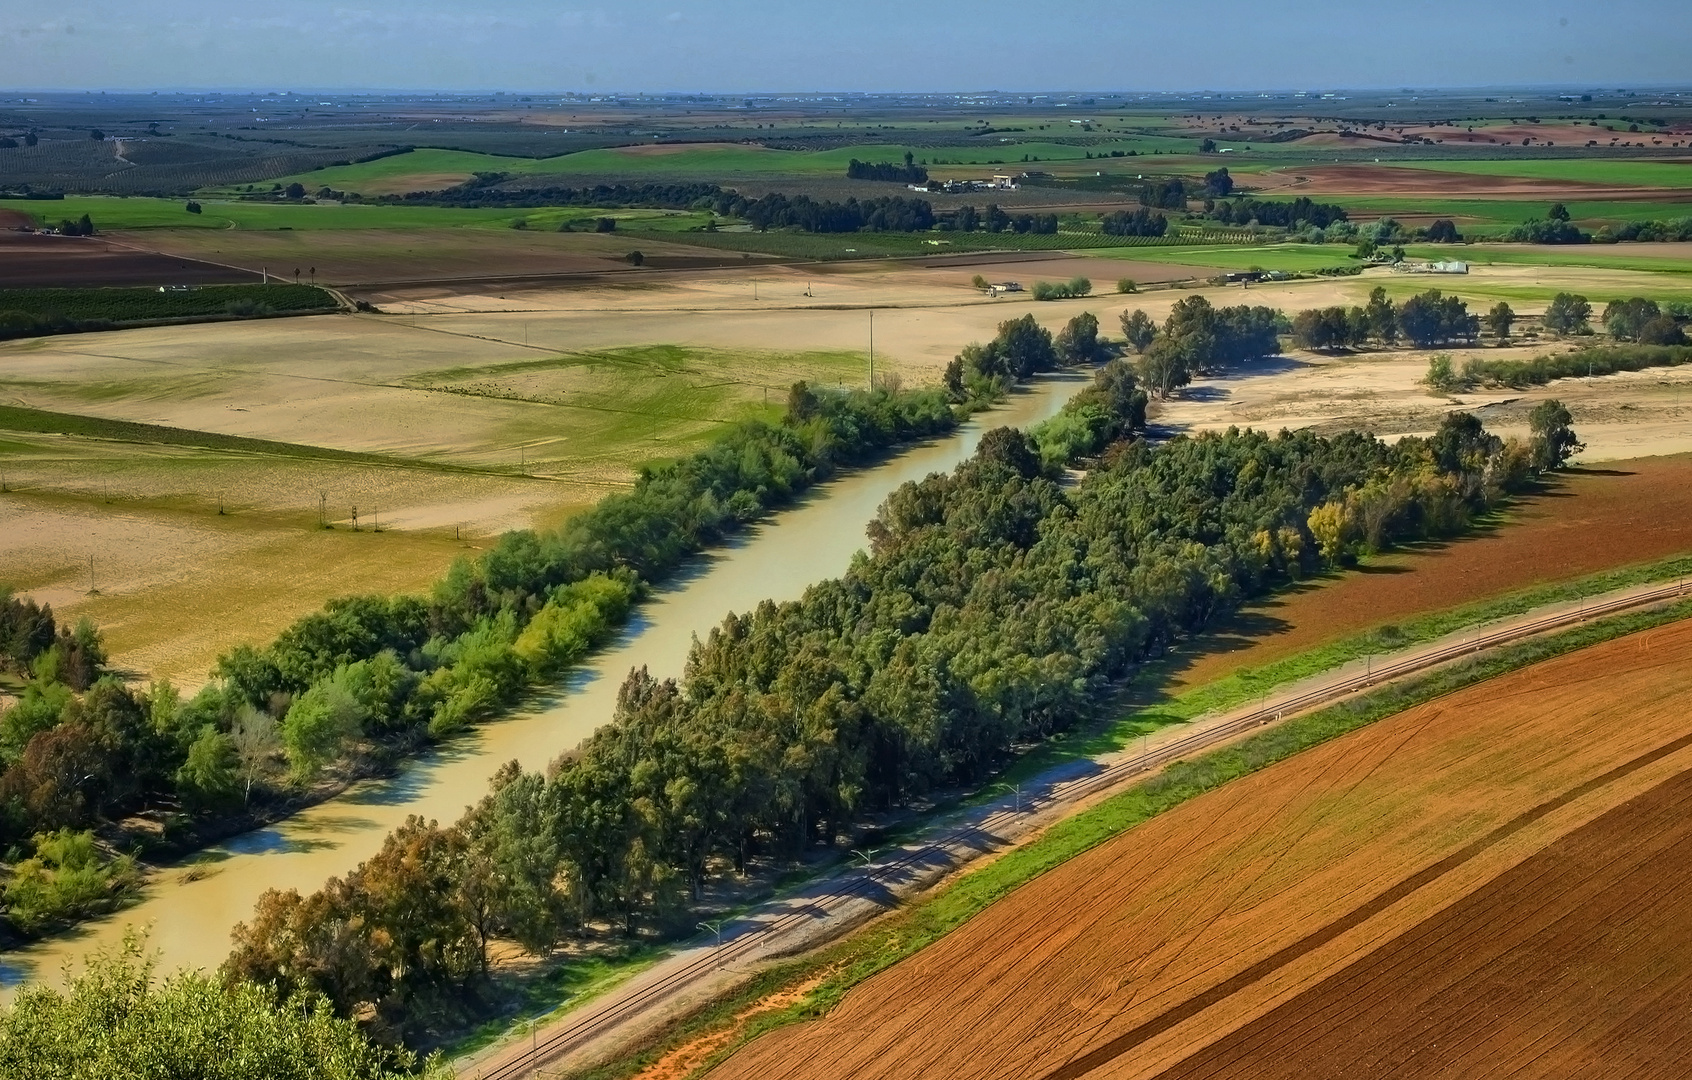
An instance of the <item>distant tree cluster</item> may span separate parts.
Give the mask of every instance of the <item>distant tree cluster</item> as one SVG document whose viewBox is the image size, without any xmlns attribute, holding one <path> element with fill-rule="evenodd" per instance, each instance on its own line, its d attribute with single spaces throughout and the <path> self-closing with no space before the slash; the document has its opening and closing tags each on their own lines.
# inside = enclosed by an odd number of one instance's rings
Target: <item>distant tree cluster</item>
<svg viewBox="0 0 1692 1080">
<path fill-rule="evenodd" d="M 1423 348 L 1459 341 L 1471 344 L 1479 335 L 1480 318 L 1468 313 L 1466 303 L 1456 296 L 1445 296 L 1433 289 L 1397 305 L 1387 298 L 1384 287 L 1375 287 L 1366 306 L 1334 307 L 1301 311 L 1292 320 L 1291 328 L 1294 342 L 1305 349 L 1324 350 L 1355 347 L 1374 341 L 1389 345 L 1402 337 Z"/>
<path fill-rule="evenodd" d="M 986 231 L 992 233 L 1000 233 L 1008 230 L 1020 234 L 1057 234 L 1059 221 L 1057 214 L 1010 214 L 995 204 L 988 204 L 983 212 L 966 204 L 955 209 L 937 214 L 937 228 L 948 231 Z"/>
<path fill-rule="evenodd" d="M 1177 178 L 1165 180 L 1154 180 L 1141 185 L 1138 198 L 1142 206 L 1159 209 L 1170 209 L 1186 211 L 1189 191 L 1184 180 Z"/>
<path fill-rule="evenodd" d="M 742 218 L 761 231 L 777 228 L 794 228 L 813 233 L 844 233 L 862 231 L 917 232 L 932 229 L 936 221 L 931 204 L 925 199 L 894 196 L 863 200 L 850 198 L 844 202 L 814 200 L 805 195 L 790 197 L 778 192 L 769 192 L 754 201 L 728 192 L 716 198 L 714 208 L 719 215 Z"/>
<path fill-rule="evenodd" d="M 918 184 L 928 183 L 929 175 L 926 168 L 914 163 L 912 154 L 907 151 L 903 165 L 885 162 L 872 164 L 854 159 L 849 160 L 846 178 L 856 180 L 885 181 Z"/>
<path fill-rule="evenodd" d="M 1562 203 L 1556 203 L 1551 206 L 1545 219 L 1530 219 L 1515 226 L 1505 234 L 1504 239 L 1513 242 L 1553 245 L 1584 244 L 1592 241 L 1593 237 L 1572 224 L 1568 210 Z"/>
<path fill-rule="evenodd" d="M 1692 242 L 1692 216 L 1666 220 L 1635 221 L 1603 226 L 1593 235 L 1592 240 L 1598 243 L 1623 242 Z"/>
<path fill-rule="evenodd" d="M 1205 190 L 1208 195 L 1215 198 L 1225 198 L 1233 192 L 1234 182 L 1226 167 L 1222 167 L 1216 170 L 1206 173 L 1204 177 Z"/>
<path fill-rule="evenodd" d="M 376 201 L 428 205 L 512 208 L 541 207 L 647 208 L 682 210 L 705 206 L 728 193 L 715 183 L 687 183 L 601 184 L 579 187 L 552 186 L 513 188 L 504 186 L 512 177 L 506 173 L 478 173 L 469 180 L 441 191 L 408 193 L 402 196 L 385 196 Z"/>
<path fill-rule="evenodd" d="M 1152 213 L 1149 209 L 1142 207 L 1132 211 L 1117 211 L 1105 214 L 1101 219 L 1101 231 L 1107 235 L 1160 237 L 1166 234 L 1169 223 L 1164 215 Z"/>
<path fill-rule="evenodd" d="M 1338 205 L 1316 203 L 1305 196 L 1289 201 L 1259 200 L 1253 199 L 1217 200 L 1206 216 L 1221 223 L 1238 226 L 1255 225 L 1293 229 L 1309 227 L 1324 228 L 1348 220 L 1346 209 Z"/>
<path fill-rule="evenodd" d="M 1139 376 L 1146 388 L 1164 398 L 1202 372 L 1229 364 L 1276 354 L 1285 317 L 1275 309 L 1242 305 L 1218 309 L 1201 295 L 1177 301 L 1160 331 L 1142 310 L 1122 313 L 1121 327 L 1130 346 L 1139 354 Z"/>
<path fill-rule="evenodd" d="M 1656 301 L 1646 298 L 1636 297 L 1629 299 L 1613 301 L 1606 305 L 1602 318 L 1606 331 L 1616 340 L 1648 345 L 1673 346 L 1685 344 L 1687 340 L 1681 325 L 1672 314 L 1663 311 Z"/>
</svg>

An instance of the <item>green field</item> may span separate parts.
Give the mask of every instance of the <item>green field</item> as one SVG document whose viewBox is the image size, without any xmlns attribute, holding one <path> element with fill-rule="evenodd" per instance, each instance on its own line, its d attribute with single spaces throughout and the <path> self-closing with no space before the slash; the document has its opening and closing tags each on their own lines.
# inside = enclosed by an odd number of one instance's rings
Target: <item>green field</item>
<svg viewBox="0 0 1692 1080">
<path fill-rule="evenodd" d="M 1532 219 L 1546 219 L 1553 203 L 1547 200 L 1437 199 L 1373 196 L 1323 195 L 1317 201 L 1344 206 L 1354 220 L 1400 215 L 1429 215 L 1452 218 L 1465 228 L 1470 223 L 1503 227 Z M 1611 222 L 1676 219 L 1692 215 L 1692 203 L 1663 202 L 1601 201 L 1586 200 L 1563 203 L 1574 221 L 1589 227 Z"/>
<path fill-rule="evenodd" d="M 1541 245 L 1503 245 L 1482 244 L 1457 247 L 1445 245 L 1412 245 L 1406 248 L 1406 254 L 1417 259 L 1458 258 L 1477 264 L 1577 266 L 1659 273 L 1692 274 L 1692 244 L 1682 245 L 1686 250 L 1681 257 L 1660 257 L 1630 253 L 1631 244 Z"/>
<path fill-rule="evenodd" d="M 704 215 L 655 210 L 600 210 L 579 207 L 546 209 L 459 208 L 370 204 L 286 204 L 201 200 L 202 214 L 187 213 L 184 200 L 137 197 L 69 196 L 61 201 L 0 199 L 0 208 L 19 211 L 46 225 L 88 214 L 98 230 L 183 228 L 269 230 L 424 229 L 460 226 L 506 228 L 520 218 L 537 228 L 555 228 L 564 220 L 589 220 L 603 216 L 641 223 L 644 229 L 691 228 L 704 223 Z"/>
<path fill-rule="evenodd" d="M 1112 248 L 1089 253 L 1108 257 L 1196 266 L 1244 270 L 1254 268 L 1292 272 L 1312 272 L 1325 269 L 1358 265 L 1350 256 L 1353 249 L 1348 245 L 1277 244 L 1268 246 L 1228 245 Z"/>
<path fill-rule="evenodd" d="M 1493 159 L 1466 160 L 1450 159 L 1409 162 L 1382 162 L 1395 167 L 1496 176 L 1530 178 L 1614 185 L 1671 188 L 1692 188 L 1692 163 L 1614 159 L 1533 159 L 1516 161 Z"/>
<path fill-rule="evenodd" d="M 214 285 L 169 292 L 151 288 L 57 288 L 0 290 L 0 312 L 16 312 L 32 316 L 55 316 L 67 319 L 120 323 L 188 318 L 225 314 L 244 305 L 263 307 L 273 314 L 334 309 L 338 305 L 330 294 L 313 286 L 292 284 L 254 285 Z"/>
</svg>

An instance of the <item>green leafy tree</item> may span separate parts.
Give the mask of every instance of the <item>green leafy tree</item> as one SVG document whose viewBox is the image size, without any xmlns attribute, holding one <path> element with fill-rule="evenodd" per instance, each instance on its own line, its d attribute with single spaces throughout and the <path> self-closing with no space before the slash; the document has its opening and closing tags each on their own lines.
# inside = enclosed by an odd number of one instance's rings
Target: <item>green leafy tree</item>
<svg viewBox="0 0 1692 1080">
<path fill-rule="evenodd" d="M 1500 342 L 1507 342 L 1510 337 L 1512 327 L 1515 320 L 1515 314 L 1507 302 L 1501 301 L 1490 309 L 1484 320 L 1487 327 Z"/>
<path fill-rule="evenodd" d="M 1563 292 L 1555 295 L 1548 305 L 1543 321 L 1546 328 L 1559 335 L 1569 335 L 1587 333 L 1593 308 L 1584 296 Z"/>
<path fill-rule="evenodd" d="M 1562 468 L 1571 457 L 1585 449 L 1572 428 L 1572 414 L 1559 399 L 1548 399 L 1531 410 L 1529 418 L 1532 454 L 1535 466 L 1541 471 L 1554 471 Z"/>
<path fill-rule="evenodd" d="M 189 748 L 184 762 L 175 773 L 176 786 L 186 802 L 195 805 L 210 807 L 226 804 L 242 793 L 239 756 L 233 738 L 206 724 Z"/>
<path fill-rule="evenodd" d="M 326 681 L 315 685 L 292 704 L 281 724 L 281 740 L 294 778 L 299 781 L 310 780 L 326 765 L 339 757 L 349 742 L 359 735 L 364 714 L 356 699 L 345 688 Z"/>
<path fill-rule="evenodd" d="M 1193 371 L 1189 359 L 1189 350 L 1178 340 L 1165 336 L 1159 336 L 1139 357 L 1139 376 L 1148 388 L 1165 400 L 1178 388 L 1190 383 Z"/>
<path fill-rule="evenodd" d="M 1138 353 L 1144 353 L 1156 337 L 1157 329 L 1155 323 L 1143 310 L 1136 309 L 1132 312 L 1124 312 L 1121 316 L 1121 327 L 1128 344 Z"/>
<path fill-rule="evenodd" d="M 1099 337 L 1099 323 L 1097 317 L 1090 312 L 1084 312 L 1070 320 L 1055 338 L 1054 347 L 1065 363 L 1075 364 L 1101 362 L 1106 357 L 1106 351 Z"/>
<path fill-rule="evenodd" d="M 128 937 L 120 948 L 97 952 L 63 990 L 44 983 L 21 989 L 11 1005 L 0 1008 L 0 1076 L 63 1078 L 130 1077 L 142 1080 L 188 1077 L 204 1080 L 393 1080 L 424 1075 L 445 1080 L 445 1067 L 435 1060 L 420 1066 L 412 1054 L 372 1043 L 353 1020 L 336 1017 L 325 998 L 307 993 L 283 997 L 270 988 L 247 982 L 221 982 L 196 971 L 158 979 L 139 939 Z"/>
</svg>

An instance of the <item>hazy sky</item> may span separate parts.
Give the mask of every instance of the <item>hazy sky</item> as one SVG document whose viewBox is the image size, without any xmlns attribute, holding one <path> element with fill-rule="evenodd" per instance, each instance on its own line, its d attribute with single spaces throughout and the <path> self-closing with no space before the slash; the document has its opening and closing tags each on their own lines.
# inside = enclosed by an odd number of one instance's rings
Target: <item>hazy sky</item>
<svg viewBox="0 0 1692 1080">
<path fill-rule="evenodd" d="M 819 90 L 1239 89 L 1554 84 L 1619 87 L 1692 82 L 1692 0 L 1282 0 L 1274 4 L 1191 4 L 1133 0 L 871 0 L 827 4 L 794 0 L 634 0 L 606 5 L 583 0 L 505 0 L 483 4 L 434 0 L 273 0 L 243 4 L 224 0 L 0 0 L 0 86 L 17 89 L 332 88 L 676 91 Z"/>
</svg>

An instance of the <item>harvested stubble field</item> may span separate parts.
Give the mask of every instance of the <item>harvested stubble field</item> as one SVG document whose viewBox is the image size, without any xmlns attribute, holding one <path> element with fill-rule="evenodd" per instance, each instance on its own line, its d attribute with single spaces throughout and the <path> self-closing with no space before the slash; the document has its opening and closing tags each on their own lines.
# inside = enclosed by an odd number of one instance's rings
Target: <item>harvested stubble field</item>
<svg viewBox="0 0 1692 1080">
<path fill-rule="evenodd" d="M 1569 580 L 1607 569 L 1645 563 L 1692 550 L 1692 454 L 1607 463 L 1603 468 L 1577 468 L 1562 475 L 1545 494 L 1526 497 L 1510 510 L 1503 524 L 1471 537 L 1371 559 L 1362 572 L 1312 584 L 1247 608 L 1237 620 L 1195 643 L 1194 660 L 1175 677 L 1178 686 L 1200 686 L 1240 668 L 1256 668 L 1355 632 L 1544 583 Z"/>
<path fill-rule="evenodd" d="M 1650 826 L 1683 805 L 1692 757 L 1692 622 L 1675 623 L 1566 655 L 1403 712 L 1192 800 L 1035 879 L 937 943 L 863 984 L 822 1020 L 778 1030 L 750 1044 L 712 1073 L 719 1080 L 758 1077 L 1138 1078 L 1157 1076 L 1475 1076 L 1507 1063 L 1535 1076 L 1566 1076 L 1610 1045 L 1626 1046 L 1635 1078 L 1679 1077 L 1679 1048 L 1692 1003 L 1683 990 L 1692 971 L 1679 931 L 1656 936 L 1669 919 L 1687 923 L 1684 823 L 1657 837 Z M 1378 1068 L 1378 1039 L 1403 1012 L 1394 996 L 1416 1006 L 1416 1059 L 1399 1068 Z M 1292 1043 L 1313 1020 L 1329 1033 L 1317 1048 Z M 1594 832 L 1615 838 L 1603 855 L 1613 865 L 1593 867 Z M 1533 888 L 1546 873 L 1563 873 L 1568 893 Z M 1583 911 L 1610 920 L 1583 926 L 1559 916 Z M 1414 970 L 1416 962 L 1439 968 L 1440 980 Z M 1533 892 L 1507 914 L 1498 903 Z"/>
</svg>

